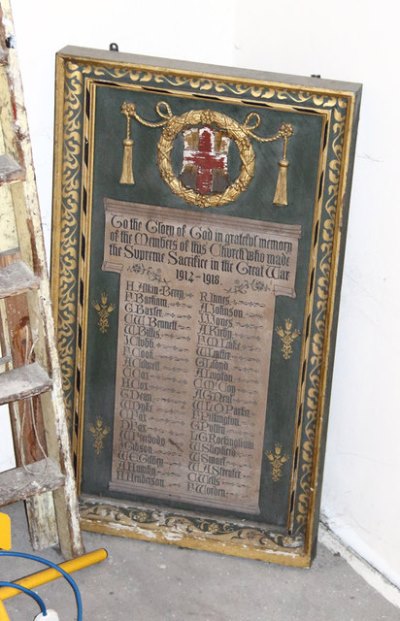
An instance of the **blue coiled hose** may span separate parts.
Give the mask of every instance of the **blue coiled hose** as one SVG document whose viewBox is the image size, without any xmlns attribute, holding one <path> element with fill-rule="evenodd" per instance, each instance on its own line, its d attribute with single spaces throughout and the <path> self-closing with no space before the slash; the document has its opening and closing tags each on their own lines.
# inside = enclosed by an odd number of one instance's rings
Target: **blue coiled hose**
<svg viewBox="0 0 400 621">
<path fill-rule="evenodd" d="M 77 584 L 73 578 L 62 568 L 53 562 L 31 554 L 11 551 L 4 551 L 0 550 L 0 556 L 22 558 L 38 562 L 56 570 L 69 582 L 74 592 L 77 609 L 77 621 L 83 621 L 83 611 L 81 595 Z M 18 588 L 18 585 L 12 584 L 13 588 Z"/>
<path fill-rule="evenodd" d="M 38 604 L 44 617 L 47 616 L 47 610 L 44 602 L 42 598 L 35 592 L 21 585 L 16 584 L 11 582 L 0 581 L 0 587 L 11 587 L 22 592 L 26 594 L 35 600 Z"/>
</svg>

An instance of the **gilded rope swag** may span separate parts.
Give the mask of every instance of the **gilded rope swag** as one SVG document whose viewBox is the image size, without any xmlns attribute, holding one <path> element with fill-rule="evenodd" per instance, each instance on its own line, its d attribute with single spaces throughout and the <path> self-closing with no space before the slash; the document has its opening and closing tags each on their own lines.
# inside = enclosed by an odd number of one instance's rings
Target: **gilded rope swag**
<svg viewBox="0 0 400 621">
<path fill-rule="evenodd" d="M 81 522 L 84 529 L 301 567 L 309 566 L 315 553 L 324 451 L 351 175 L 360 97 L 360 85 L 221 68 L 67 47 L 57 55 L 56 135 L 52 282 L 58 342 L 81 504 Z"/>
<path fill-rule="evenodd" d="M 242 125 L 225 114 L 210 110 L 192 110 L 178 116 L 173 115 L 170 105 L 161 100 L 156 106 L 156 112 L 161 120 L 150 121 L 142 117 L 137 111 L 135 103 L 124 102 L 121 107 L 121 112 L 126 118 L 126 136 L 123 142 L 123 162 L 120 184 L 135 185 L 133 149 L 134 141 L 132 137 L 131 118 L 148 128 L 164 128 L 158 144 L 157 162 L 162 177 L 174 194 L 179 196 L 188 203 L 201 207 L 217 207 L 233 202 L 249 185 L 254 175 L 255 163 L 255 154 L 251 143 L 251 139 L 261 143 L 269 143 L 279 140 L 283 141 L 283 154 L 278 163 L 279 169 L 277 183 L 273 201 L 274 206 L 287 206 L 287 171 L 289 164 L 287 157 L 288 141 L 295 131 L 291 123 L 283 123 L 275 134 L 265 137 L 257 135 L 254 131 L 259 128 L 261 121 L 259 114 L 254 112 L 248 113 Z M 227 158 L 230 140 L 235 143 L 239 151 L 241 166 L 239 175 L 233 183 L 229 183 L 229 177 L 227 171 Z M 171 157 L 175 139 L 182 132 L 185 144 L 182 170 L 179 178 L 174 174 Z"/>
</svg>

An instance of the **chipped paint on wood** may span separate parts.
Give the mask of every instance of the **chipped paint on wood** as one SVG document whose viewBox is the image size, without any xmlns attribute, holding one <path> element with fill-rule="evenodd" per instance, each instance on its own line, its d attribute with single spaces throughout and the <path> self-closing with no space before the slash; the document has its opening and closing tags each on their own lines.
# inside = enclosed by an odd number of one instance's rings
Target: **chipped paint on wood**
<svg viewBox="0 0 400 621">
<path fill-rule="evenodd" d="M 34 397 L 51 388 L 52 384 L 51 380 L 43 368 L 37 363 L 34 363 L 0 374 L 0 405 L 14 401 Z"/>
<path fill-rule="evenodd" d="M 6 253 L 15 250 L 18 245 L 18 240 L 16 228 L 15 216 L 13 210 L 12 199 L 10 189 L 8 186 L 0 186 L 0 248 L 2 253 Z"/>
<path fill-rule="evenodd" d="M 37 424 L 46 434 L 47 445 L 41 442 L 48 454 L 60 467 L 65 479 L 65 485 L 53 492 L 33 496 L 27 503 L 28 520 L 34 549 L 54 545 L 58 539 L 63 556 L 71 558 L 83 552 L 79 521 L 79 514 L 62 390 L 61 376 L 56 348 L 44 243 L 28 127 L 24 104 L 21 80 L 15 49 L 7 51 L 7 65 L 0 69 L 0 123 L 1 127 L 0 152 L 9 154 L 25 173 L 25 181 L 15 183 L 7 188 L 9 199 L 5 207 L 0 208 L 0 220 L 10 225 L 11 236 L 0 234 L 1 250 L 9 256 L 13 248 L 19 251 L 22 259 L 39 279 L 38 290 L 6 299 L 8 319 L 17 324 L 18 313 L 13 312 L 13 306 L 23 300 L 29 319 L 29 337 L 25 336 L 25 342 L 29 338 L 33 344 L 31 353 L 52 379 L 52 390 L 36 399 L 34 416 L 43 416 L 43 423 Z M 8 36 L 14 37 L 13 21 L 9 0 L 2 0 L 0 12 L 0 46 Z M 11 406 L 14 434 L 19 439 L 21 431 L 21 422 L 17 402 Z M 28 438 L 23 429 L 22 436 L 21 458 L 30 451 Z M 15 355 L 19 349 L 26 355 L 26 348 L 14 342 L 13 363 L 17 367 Z"/>
<path fill-rule="evenodd" d="M 13 469 L 0 474 L 0 506 L 26 499 L 28 497 L 48 491 L 57 489 L 63 485 L 64 479 L 57 464 L 49 459 L 43 459 L 30 465 Z"/>
<path fill-rule="evenodd" d="M 218 523 L 215 518 L 193 516 L 186 511 L 164 510 L 157 507 L 142 506 L 118 505 L 110 501 L 104 501 L 99 504 L 98 500 L 84 499 L 81 504 L 81 527 L 87 530 L 160 543 L 178 545 L 185 547 L 222 553 L 241 557 L 246 551 L 246 557 L 271 562 L 277 562 L 289 565 L 305 567 L 309 566 L 310 560 L 304 549 L 304 541 L 302 537 L 289 537 L 283 533 L 268 529 L 257 523 L 230 522 L 222 521 Z"/>
</svg>

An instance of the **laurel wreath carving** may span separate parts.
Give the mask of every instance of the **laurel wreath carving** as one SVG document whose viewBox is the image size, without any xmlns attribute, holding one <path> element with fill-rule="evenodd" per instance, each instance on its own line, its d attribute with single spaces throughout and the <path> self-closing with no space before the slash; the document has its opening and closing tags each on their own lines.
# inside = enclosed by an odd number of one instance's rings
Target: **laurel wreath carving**
<svg viewBox="0 0 400 621">
<path fill-rule="evenodd" d="M 255 156 L 254 151 L 245 129 L 238 122 L 224 114 L 210 110 L 191 110 L 179 116 L 172 116 L 164 128 L 158 144 L 157 160 L 161 176 L 168 185 L 173 193 L 179 196 L 188 203 L 204 208 L 224 205 L 233 201 L 247 188 L 254 175 L 255 165 Z M 215 124 L 228 135 L 236 144 L 239 152 L 241 163 L 240 173 L 236 180 L 223 192 L 209 195 L 203 195 L 190 188 L 185 187 L 181 181 L 177 178 L 172 168 L 171 155 L 174 141 L 179 133 L 186 128 L 196 125 L 210 125 Z"/>
<path fill-rule="evenodd" d="M 246 117 L 242 125 L 227 115 L 209 109 L 191 110 L 179 116 L 173 115 L 170 105 L 164 101 L 159 101 L 155 108 L 160 120 L 152 121 L 144 118 L 138 113 L 135 102 L 124 102 L 121 107 L 121 113 L 126 116 L 127 126 L 127 133 L 124 142 L 124 164 L 120 182 L 134 184 L 134 177 L 132 170 L 132 153 L 133 141 L 131 135 L 130 119 L 133 118 L 145 127 L 154 128 L 164 127 L 157 148 L 157 161 L 161 176 L 173 193 L 179 196 L 188 203 L 201 208 L 222 206 L 235 200 L 248 186 L 254 175 L 255 165 L 255 154 L 249 139 L 262 143 L 268 143 L 283 139 L 283 159 L 280 163 L 286 170 L 288 165 L 286 157 L 288 140 L 294 133 L 293 125 L 284 122 L 272 136 L 260 136 L 253 132 L 260 126 L 261 121 L 260 114 L 251 111 Z M 239 175 L 223 192 L 204 195 L 190 188 L 186 187 L 174 173 L 171 160 L 174 142 L 177 137 L 184 129 L 204 125 L 215 125 L 225 133 L 237 146 L 241 162 L 241 167 Z M 274 204 L 287 205 L 286 195 L 283 203 L 274 200 Z"/>
</svg>

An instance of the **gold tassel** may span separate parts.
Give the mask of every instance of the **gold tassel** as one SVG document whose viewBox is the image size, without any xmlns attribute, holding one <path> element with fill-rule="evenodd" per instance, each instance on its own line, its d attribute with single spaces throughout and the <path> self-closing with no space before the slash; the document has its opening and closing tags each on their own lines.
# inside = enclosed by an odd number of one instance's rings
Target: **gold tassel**
<svg viewBox="0 0 400 621">
<path fill-rule="evenodd" d="M 133 139 L 129 138 L 125 138 L 123 142 L 123 158 L 122 171 L 120 180 L 120 184 L 128 184 L 133 185 L 135 184 L 133 172 Z"/>
<path fill-rule="evenodd" d="M 278 162 L 279 169 L 276 189 L 273 201 L 274 206 L 288 206 L 287 191 L 287 170 L 289 165 L 289 161 L 286 157 L 287 149 L 287 138 L 285 135 L 284 139 L 283 158 Z"/>
<path fill-rule="evenodd" d="M 130 110 L 131 106 L 125 102 L 121 108 L 121 112 L 126 116 L 127 126 L 126 137 L 123 141 L 123 158 L 122 171 L 120 179 L 120 184 L 127 184 L 134 185 L 135 183 L 133 171 L 133 144 L 134 142 L 131 136 L 131 121 Z"/>
<path fill-rule="evenodd" d="M 290 162 L 286 159 L 281 159 L 278 164 L 279 168 L 276 190 L 274 195 L 273 204 L 276 206 L 288 206 L 287 195 L 287 170 Z"/>
</svg>

